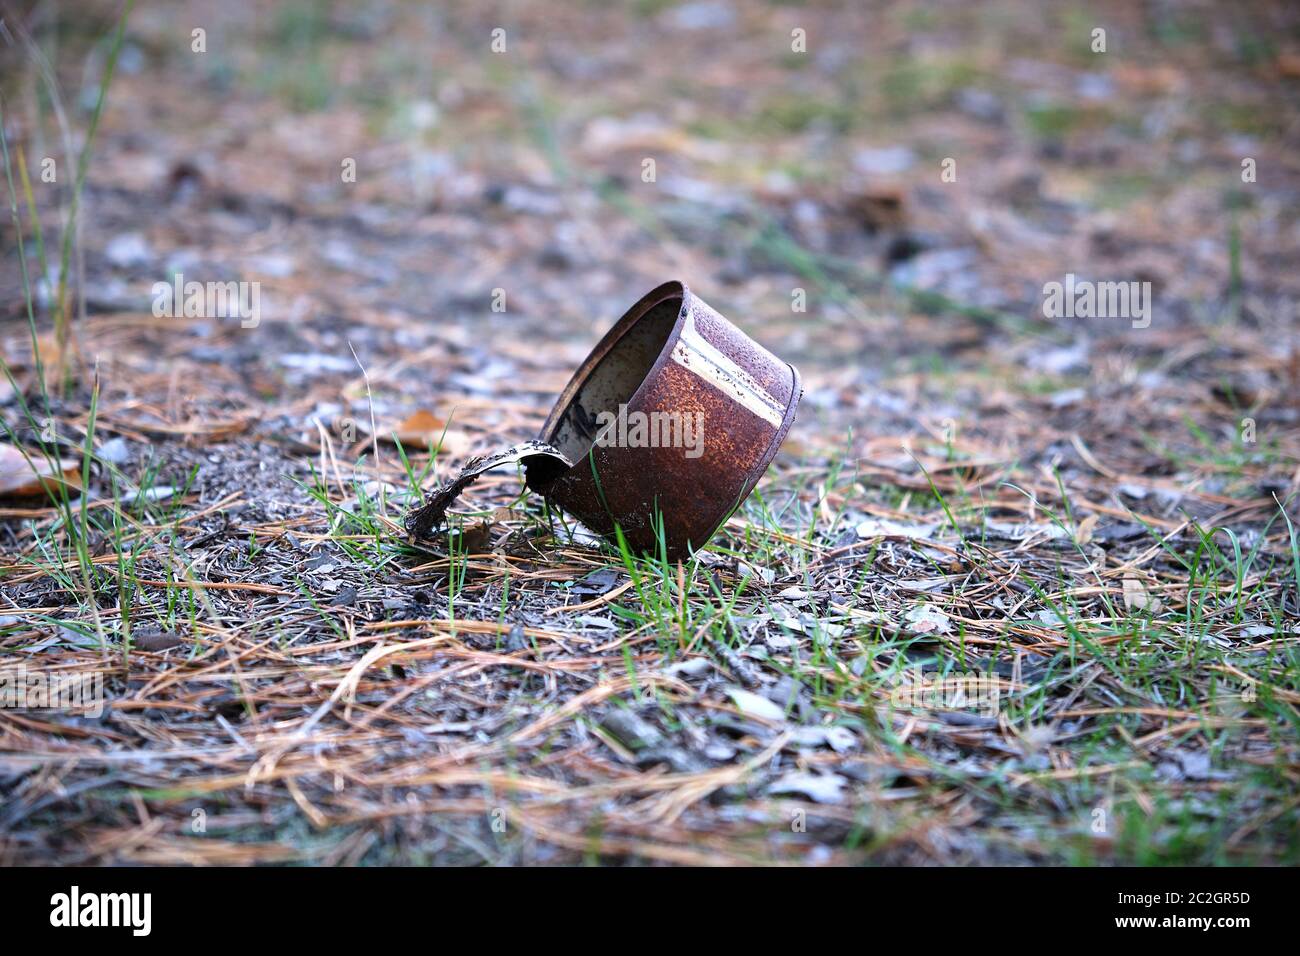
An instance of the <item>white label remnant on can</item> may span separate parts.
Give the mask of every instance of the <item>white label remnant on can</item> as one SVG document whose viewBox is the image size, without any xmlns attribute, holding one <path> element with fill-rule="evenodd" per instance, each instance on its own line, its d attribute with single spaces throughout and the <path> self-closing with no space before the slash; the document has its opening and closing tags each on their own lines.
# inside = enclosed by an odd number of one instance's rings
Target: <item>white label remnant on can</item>
<svg viewBox="0 0 1300 956">
<path fill-rule="evenodd" d="M 696 328 L 693 314 L 688 312 L 678 340 L 672 352 L 673 361 L 718 388 L 752 413 L 778 428 L 783 421 L 785 410 L 781 403 L 767 392 L 753 377 L 705 339 Z"/>
</svg>

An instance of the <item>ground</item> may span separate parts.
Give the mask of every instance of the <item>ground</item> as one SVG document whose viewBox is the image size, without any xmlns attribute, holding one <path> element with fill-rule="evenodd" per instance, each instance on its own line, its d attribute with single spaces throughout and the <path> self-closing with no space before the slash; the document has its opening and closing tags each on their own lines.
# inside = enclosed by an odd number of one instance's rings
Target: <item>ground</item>
<svg viewBox="0 0 1300 956">
<path fill-rule="evenodd" d="M 136 5 L 115 51 L 118 4 L 35 4 L 6 14 L 0 49 L 7 182 L 0 295 L 9 383 L 2 388 L 7 445 L 58 451 L 74 467 L 54 497 L 0 501 L 0 667 L 105 677 L 103 713 L 0 709 L 0 861 L 7 863 L 1300 863 L 1300 547 L 1294 526 L 1300 475 L 1299 11 L 1284 5 L 664 2 L 367 6 L 289 3 Z M 406 539 L 401 516 L 473 454 L 533 437 L 569 376 L 604 331 L 644 292 L 675 277 L 801 372 L 806 390 L 795 427 L 762 483 L 706 550 L 679 564 L 619 552 L 547 508 L 509 469 L 485 475 L 455 506 L 451 534 L 423 544 Z M 259 282 L 257 318 L 157 314 L 154 283 L 185 280 Z M 1149 282 L 1148 314 L 1046 315 L 1049 282 Z M 77 167 L 108 64 L 114 67 L 79 197 Z M 79 231 L 65 272 L 58 256 L 75 195 Z M 61 272 L 69 335 L 55 331 Z"/>
</svg>

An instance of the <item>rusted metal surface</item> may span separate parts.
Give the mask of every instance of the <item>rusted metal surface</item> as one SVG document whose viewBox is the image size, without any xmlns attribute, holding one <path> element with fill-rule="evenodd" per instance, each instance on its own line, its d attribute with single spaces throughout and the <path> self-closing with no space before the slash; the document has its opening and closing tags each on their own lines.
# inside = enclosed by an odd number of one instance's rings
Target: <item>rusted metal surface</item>
<svg viewBox="0 0 1300 956">
<path fill-rule="evenodd" d="M 659 551 L 658 520 L 670 558 L 704 546 L 728 515 L 749 495 L 776 453 L 792 423 L 802 390 L 797 370 L 758 345 L 679 282 L 667 282 L 646 295 L 627 312 L 594 349 L 562 393 L 538 437 L 576 463 L 557 478 L 534 480 L 534 465 L 526 462 L 531 486 L 597 532 L 612 536 L 616 522 L 633 550 Z M 592 424 L 600 411 L 616 411 L 619 403 L 653 421 L 653 414 L 698 416 L 701 439 L 698 457 L 688 457 L 691 448 L 594 444 Z"/>
<path fill-rule="evenodd" d="M 758 345 L 678 281 L 664 283 L 637 302 L 600 341 L 560 395 L 536 442 L 467 464 L 460 476 L 408 519 L 408 529 L 424 535 L 441 521 L 447 505 L 467 483 L 488 468 L 510 460 L 524 463 L 528 485 L 593 530 L 613 539 L 617 525 L 632 550 L 682 557 L 704 545 L 759 481 L 793 422 L 802 390 L 798 370 Z M 636 422 L 647 426 L 638 435 Z"/>
</svg>

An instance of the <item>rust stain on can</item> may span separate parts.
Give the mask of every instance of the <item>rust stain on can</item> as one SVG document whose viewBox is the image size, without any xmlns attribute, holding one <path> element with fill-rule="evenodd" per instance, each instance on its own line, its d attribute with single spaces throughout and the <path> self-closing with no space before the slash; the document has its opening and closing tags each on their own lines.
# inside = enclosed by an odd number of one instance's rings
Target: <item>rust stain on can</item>
<svg viewBox="0 0 1300 956">
<path fill-rule="evenodd" d="M 441 522 L 448 503 L 477 474 L 506 460 L 523 462 L 530 487 L 593 530 L 613 539 L 617 526 L 633 551 L 659 553 L 662 547 L 673 560 L 703 547 L 736 507 L 746 499 L 771 462 L 793 422 L 803 388 L 797 370 L 756 343 L 677 280 L 656 287 L 626 312 L 583 362 L 557 400 L 536 442 L 467 464 L 459 477 L 408 518 L 408 530 L 422 535 Z"/>
</svg>

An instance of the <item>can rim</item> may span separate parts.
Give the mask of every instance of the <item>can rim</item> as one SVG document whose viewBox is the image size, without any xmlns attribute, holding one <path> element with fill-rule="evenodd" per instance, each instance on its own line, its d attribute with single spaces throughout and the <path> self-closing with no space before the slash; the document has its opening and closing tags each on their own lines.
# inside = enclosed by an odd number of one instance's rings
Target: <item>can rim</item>
<svg viewBox="0 0 1300 956">
<path fill-rule="evenodd" d="M 559 395 L 539 434 L 539 440 L 551 444 L 555 432 L 583 386 L 598 367 L 629 331 L 656 306 L 668 299 L 680 296 L 681 304 L 672 328 L 656 358 L 625 403 L 631 407 L 669 360 L 679 339 L 692 295 L 686 283 L 680 280 L 669 280 L 654 288 L 624 312 L 622 316 L 599 341 L 575 372 Z"/>
</svg>

